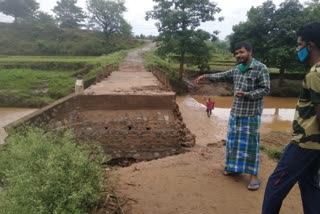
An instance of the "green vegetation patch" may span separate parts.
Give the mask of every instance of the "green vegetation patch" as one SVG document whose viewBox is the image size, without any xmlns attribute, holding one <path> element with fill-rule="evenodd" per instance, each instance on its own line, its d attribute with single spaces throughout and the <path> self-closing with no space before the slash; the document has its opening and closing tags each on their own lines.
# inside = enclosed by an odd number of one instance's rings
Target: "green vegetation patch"
<svg viewBox="0 0 320 214">
<path fill-rule="evenodd" d="M 85 81 L 89 81 L 93 82 L 98 74 L 104 71 L 105 67 L 108 65 L 112 65 L 115 70 L 126 56 L 128 52 L 123 50 L 107 55 L 96 57 L 44 57 L 36 56 L 32 57 L 28 56 L 6 57 L 0 57 L 0 106 L 5 107 L 41 107 L 46 105 L 73 92 L 76 76 L 81 75 Z M 8 65 L 9 62 L 13 68 L 4 68 L 4 64 Z M 39 69 L 32 69 L 34 68 L 41 68 Z"/>
<path fill-rule="evenodd" d="M 112 39 L 106 39 L 105 35 L 101 32 L 87 30 L 77 29 L 58 28 L 56 25 L 45 25 L 33 23 L 27 23 L 0 23 L 0 55 L 13 55 L 52 56 L 98 56 L 111 53 L 120 50 L 134 48 L 140 44 L 136 41 L 129 38 L 124 38 L 120 36 L 115 37 Z"/>
<path fill-rule="evenodd" d="M 1 81 L 0 90 L 1 91 L 0 100 L 1 106 L 21 106 L 37 107 L 41 106 L 46 103 L 49 103 L 57 99 L 67 95 L 73 90 L 75 79 L 72 75 L 72 72 L 66 71 L 46 71 L 26 69 L 0 69 L 0 83 Z M 19 100 L 26 100 L 20 104 L 22 105 L 19 105 Z"/>
<path fill-rule="evenodd" d="M 100 198 L 100 194 L 104 175 L 102 164 L 106 161 L 106 158 L 97 146 L 93 144 L 81 144 L 77 143 L 73 134 L 70 130 L 56 130 L 53 132 L 47 132 L 41 129 L 28 127 L 20 130 L 10 135 L 6 145 L 0 151 L 0 213 L 12 214 L 21 213 L 89 213 L 90 209 L 96 204 Z"/>
<path fill-rule="evenodd" d="M 260 150 L 265 152 L 270 158 L 280 160 L 281 157 L 283 153 L 283 149 L 280 149 L 268 148 L 264 146 L 262 146 L 261 145 Z"/>
<path fill-rule="evenodd" d="M 116 69 L 120 66 L 119 65 L 127 55 L 128 51 L 124 50 L 107 55 L 101 56 L 102 57 L 97 57 L 89 62 L 88 64 L 93 65 L 93 67 L 89 72 L 84 75 L 83 79 L 86 81 L 96 77 L 96 75 L 103 71 L 106 65 L 113 65 L 114 69 Z"/>
<path fill-rule="evenodd" d="M 152 66 L 155 66 L 160 69 L 164 72 L 167 73 L 170 79 L 176 79 L 177 77 L 177 75 L 175 71 L 176 69 L 177 64 L 174 63 L 170 61 L 163 59 L 156 54 L 156 50 L 152 50 L 144 54 L 145 63 L 147 70 L 151 71 L 152 70 Z"/>
</svg>

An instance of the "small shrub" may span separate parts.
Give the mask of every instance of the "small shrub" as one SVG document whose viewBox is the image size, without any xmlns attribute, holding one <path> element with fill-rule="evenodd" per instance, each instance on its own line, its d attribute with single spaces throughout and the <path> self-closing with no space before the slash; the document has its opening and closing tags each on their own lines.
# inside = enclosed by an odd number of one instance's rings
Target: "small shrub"
<svg viewBox="0 0 320 214">
<path fill-rule="evenodd" d="M 2 186 L 3 190 L 0 189 L 0 213 L 13 214 L 24 213 L 28 214 L 57 213 L 88 213 L 91 207 L 97 202 L 100 197 L 100 192 L 103 179 L 103 173 L 101 164 L 104 160 L 102 155 L 94 154 L 94 159 L 87 144 L 82 146 L 75 143 L 75 139 L 71 131 L 67 131 L 63 130 L 58 133 L 49 132 L 36 128 L 26 128 L 21 131 L 12 134 L 8 139 L 7 145 L 0 153 L 0 187 Z"/>
<path fill-rule="evenodd" d="M 268 148 L 264 146 L 261 146 L 260 149 L 262 151 L 266 152 L 266 153 L 270 158 L 280 160 L 281 157 L 283 153 L 283 150 L 275 149 Z"/>
<path fill-rule="evenodd" d="M 273 79 L 275 80 L 271 80 L 271 90 L 270 94 L 271 96 L 284 97 L 298 97 L 299 94 L 301 89 L 301 80 L 290 80 L 286 79 L 284 83 L 280 88 L 279 85 L 279 79 Z"/>
</svg>

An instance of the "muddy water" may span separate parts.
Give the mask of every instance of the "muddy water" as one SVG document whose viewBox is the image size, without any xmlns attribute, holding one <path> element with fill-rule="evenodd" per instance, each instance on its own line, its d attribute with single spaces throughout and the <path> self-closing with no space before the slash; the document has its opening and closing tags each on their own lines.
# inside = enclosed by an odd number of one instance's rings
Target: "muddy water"
<svg viewBox="0 0 320 214">
<path fill-rule="evenodd" d="M 264 108 L 262 116 L 261 133 L 267 133 L 271 131 L 278 131 L 283 132 L 290 133 L 291 129 L 291 124 L 294 116 L 294 112 L 297 100 L 296 98 L 284 98 L 266 97 L 264 103 Z M 215 96 L 211 97 L 215 102 L 215 109 L 213 110 L 213 114 L 210 118 L 206 118 L 209 120 L 208 123 L 221 124 L 227 125 L 230 112 L 230 108 L 232 104 L 232 97 L 219 97 Z M 190 111 L 202 111 L 204 116 L 206 113 L 205 101 L 207 97 L 201 96 L 187 96 L 183 97 L 180 97 L 177 99 L 179 104 L 189 108 Z"/>
<path fill-rule="evenodd" d="M 20 108 L 0 108 L 0 128 L 5 126 L 6 125 L 23 117 L 33 112 L 38 109 Z"/>
</svg>

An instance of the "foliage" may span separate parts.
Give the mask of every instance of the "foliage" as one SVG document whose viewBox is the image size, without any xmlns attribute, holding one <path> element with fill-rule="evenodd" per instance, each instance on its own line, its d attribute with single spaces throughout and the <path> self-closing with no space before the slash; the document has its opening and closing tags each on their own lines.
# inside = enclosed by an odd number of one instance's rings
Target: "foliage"
<svg viewBox="0 0 320 214">
<path fill-rule="evenodd" d="M 127 38 L 117 37 L 107 40 L 102 32 L 79 29 L 61 29 L 57 27 L 51 18 L 42 14 L 40 19 L 46 19 L 47 23 L 43 22 L 39 19 L 34 19 L 32 23 L 14 24 L 4 23 L 0 23 L 0 55 L 62 55 L 66 56 L 70 55 L 77 56 L 96 56 L 106 54 L 120 50 L 132 48 L 137 46 L 138 42 Z"/>
<path fill-rule="evenodd" d="M 320 5 L 318 0 L 313 0 L 304 8 L 298 0 L 287 0 L 280 4 L 277 9 L 271 0 L 267 0 L 261 5 L 257 7 L 252 7 L 247 14 L 247 21 L 239 23 L 233 27 L 234 33 L 229 36 L 232 48 L 236 42 L 245 40 L 249 41 L 253 44 L 255 57 L 261 60 L 269 66 L 278 68 L 281 75 L 280 78 L 279 84 L 282 85 L 284 81 L 284 72 L 288 69 L 299 67 L 295 54 L 296 39 L 296 30 L 301 26 L 306 23 L 319 20 Z"/>
<path fill-rule="evenodd" d="M 320 0 L 311 0 L 308 2 L 306 2 L 306 6 L 307 5 L 303 12 L 304 14 L 303 16 L 307 23 L 318 21 L 320 20 Z"/>
<path fill-rule="evenodd" d="M 39 11 L 35 14 L 35 15 L 31 21 L 31 23 L 32 23 L 37 26 L 37 27 L 41 29 L 56 28 L 56 24 L 54 18 L 49 14 L 45 12 Z"/>
<path fill-rule="evenodd" d="M 296 78 L 292 80 L 288 79 L 286 79 L 281 86 L 282 87 L 279 87 L 279 83 L 280 79 L 272 79 L 271 82 L 270 86 L 271 88 L 270 96 L 281 97 L 298 97 L 300 93 L 301 87 L 301 79 L 303 78 Z M 294 74 L 289 74 L 291 75 L 287 75 L 287 78 L 291 76 L 294 78 Z"/>
<path fill-rule="evenodd" d="M 280 160 L 281 157 L 283 153 L 283 150 L 275 149 L 268 148 L 264 146 L 262 146 L 260 147 L 261 151 L 262 151 L 266 152 L 269 157 L 275 159 Z"/>
<path fill-rule="evenodd" d="M 15 20 L 15 24 L 16 23 L 18 22 L 18 18 L 23 18 L 21 19 L 28 17 L 33 16 L 38 9 L 39 8 L 39 4 L 34 0 L 0 0 L 0 11 L 9 16 L 13 16 Z"/>
<path fill-rule="evenodd" d="M 0 83 L 1 81 L 0 90 L 2 93 L 1 97 L 7 100 L 2 100 L 2 105 L 7 105 L 18 106 L 17 100 L 32 99 L 28 101 L 34 103 L 33 105 L 29 106 L 38 107 L 42 105 L 47 104 L 53 101 L 69 94 L 73 91 L 75 77 L 72 77 L 72 73 L 65 71 L 47 71 L 24 69 L 0 69 Z"/>
<path fill-rule="evenodd" d="M 83 12 L 81 7 L 76 6 L 77 0 L 59 0 L 53 10 L 53 11 L 56 15 L 56 20 L 60 23 L 60 27 L 65 28 L 78 28 L 82 26 L 81 22 L 83 22 L 86 17 Z"/>
<path fill-rule="evenodd" d="M 194 59 L 193 63 L 195 63 L 202 67 L 208 61 L 209 53 L 205 43 L 211 36 L 210 34 L 201 30 L 196 30 L 200 25 L 201 23 L 209 21 L 214 21 L 215 19 L 214 15 L 220 11 L 216 4 L 211 2 L 208 0 L 190 0 L 186 1 L 176 0 L 153 0 L 156 4 L 153 8 L 153 10 L 146 13 L 146 20 L 153 19 L 158 20 L 156 26 L 159 32 L 159 36 L 157 40 L 159 43 L 159 47 L 158 52 L 163 55 L 171 53 L 177 56 L 180 64 L 179 73 L 179 78 L 181 81 L 184 70 L 184 66 L 187 57 Z M 199 58 L 195 57 L 199 55 Z"/>
<path fill-rule="evenodd" d="M 207 42 L 208 45 L 210 49 L 211 54 L 218 56 L 216 57 L 222 57 L 220 58 L 216 58 L 219 60 L 230 60 L 234 61 L 233 55 L 229 53 L 230 47 L 230 43 L 227 41 L 218 41 L 220 40 L 212 42 Z"/>
<path fill-rule="evenodd" d="M 125 36 L 126 37 L 131 36 L 131 26 L 127 23 L 123 17 L 123 14 L 126 10 L 123 0 L 87 0 L 87 8 L 90 14 L 90 21 L 93 25 L 95 27 L 102 30 L 108 38 L 112 35 L 116 36 L 117 35 Z"/>
<path fill-rule="evenodd" d="M 126 51 L 118 51 L 118 52 L 97 58 L 96 64 L 94 68 L 90 70 L 87 74 L 85 74 L 83 78 L 84 80 L 88 80 L 96 77 L 97 74 L 101 72 L 106 65 L 113 65 L 115 69 L 119 66 L 120 62 L 126 57 L 128 52 Z"/>
<path fill-rule="evenodd" d="M 154 50 L 144 53 L 145 65 L 148 71 L 152 71 L 152 66 L 155 66 L 162 71 L 168 74 L 168 77 L 171 79 L 176 79 L 177 77 L 176 73 L 174 71 L 174 65 L 168 61 L 159 57 L 156 53 L 156 50 Z"/>
<path fill-rule="evenodd" d="M 54 132 L 47 132 L 38 128 L 26 128 L 11 135 L 5 149 L 1 151 L 0 160 L 0 181 L 4 188 L 0 193 L 0 211 L 7 214 L 26 213 L 88 213 L 91 207 L 99 200 L 103 178 L 102 163 L 106 160 L 101 152 L 93 157 L 92 151 L 88 150 L 88 146 L 77 145 L 75 138 L 70 130 L 57 130 Z"/>
<path fill-rule="evenodd" d="M 271 29 L 273 25 L 272 20 L 276 8 L 272 1 L 268 0 L 261 5 L 255 8 L 253 6 L 247 13 L 247 22 L 241 22 L 237 25 L 233 26 L 234 33 L 229 36 L 232 50 L 235 43 L 246 40 L 252 43 L 254 49 L 254 53 L 255 57 L 265 61 L 268 48 L 266 45 L 268 44 L 268 40 L 272 35 Z"/>
<path fill-rule="evenodd" d="M 112 65 L 116 68 L 127 54 L 127 51 L 120 51 L 115 53 L 98 57 L 15 57 L 0 57 L 0 106 L 21 107 L 41 107 L 69 94 L 74 90 L 74 83 L 77 75 L 82 75 L 85 81 L 96 77 L 99 73 L 103 71 L 106 65 Z M 7 69 L 4 67 L 9 67 L 12 69 Z M 15 68 L 19 66 L 19 70 Z M 32 70 L 34 69 L 42 69 L 40 70 Z"/>
</svg>

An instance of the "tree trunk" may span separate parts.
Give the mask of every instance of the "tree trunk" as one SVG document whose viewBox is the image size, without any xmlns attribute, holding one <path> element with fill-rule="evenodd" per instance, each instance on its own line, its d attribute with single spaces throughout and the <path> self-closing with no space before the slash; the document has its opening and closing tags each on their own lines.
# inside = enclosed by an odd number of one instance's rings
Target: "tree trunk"
<svg viewBox="0 0 320 214">
<path fill-rule="evenodd" d="M 179 75 L 179 80 L 182 80 L 184 71 L 184 66 L 185 56 L 184 55 L 186 54 L 182 53 L 180 58 L 180 62 Z"/>
<path fill-rule="evenodd" d="M 280 74 L 279 79 L 279 87 L 281 87 L 282 86 L 284 82 L 284 78 L 285 70 L 286 70 L 284 65 L 281 65 L 279 70 Z"/>
</svg>

